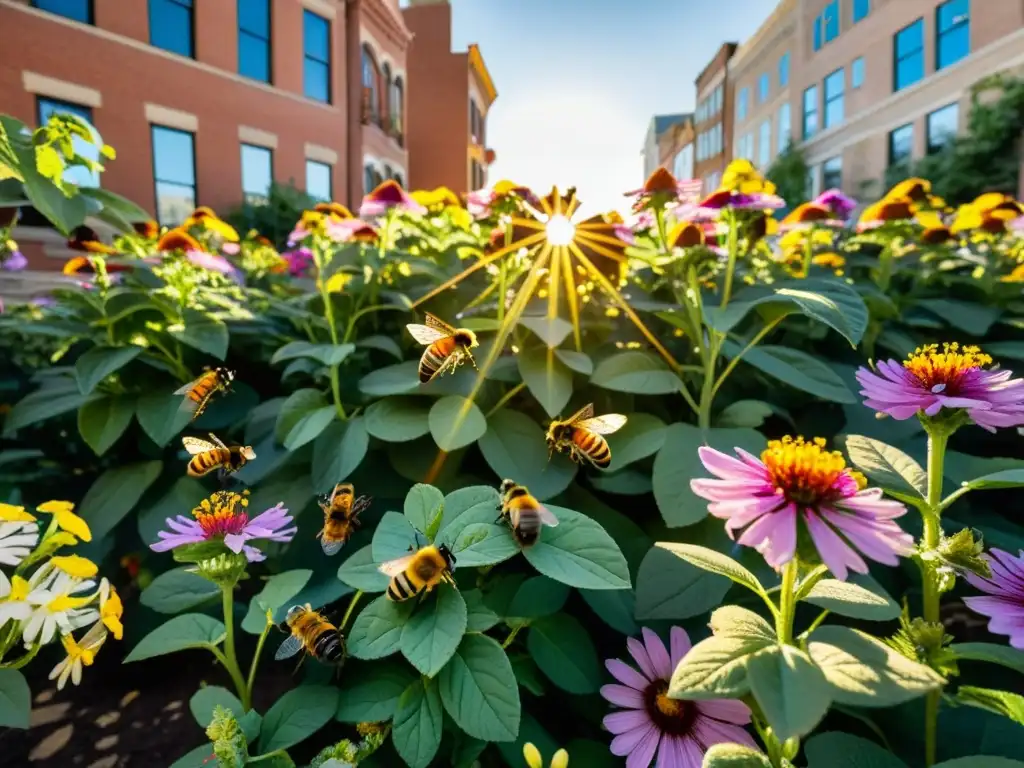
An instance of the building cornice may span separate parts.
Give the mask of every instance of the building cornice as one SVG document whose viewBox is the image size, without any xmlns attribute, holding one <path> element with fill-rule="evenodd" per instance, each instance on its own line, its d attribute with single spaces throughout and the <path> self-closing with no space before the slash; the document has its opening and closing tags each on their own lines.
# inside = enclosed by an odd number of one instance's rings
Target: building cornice
<svg viewBox="0 0 1024 768">
<path fill-rule="evenodd" d="M 478 45 L 474 43 L 469 45 L 468 52 L 468 58 L 470 67 L 484 91 L 488 109 L 497 97 L 497 91 Z"/>
</svg>

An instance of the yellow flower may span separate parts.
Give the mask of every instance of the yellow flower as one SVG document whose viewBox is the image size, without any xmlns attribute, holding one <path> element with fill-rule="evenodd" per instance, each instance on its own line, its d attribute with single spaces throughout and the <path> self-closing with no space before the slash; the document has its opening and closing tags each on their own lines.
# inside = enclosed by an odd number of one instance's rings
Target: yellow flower
<svg viewBox="0 0 1024 768">
<path fill-rule="evenodd" d="M 457 195 L 449 188 L 442 186 L 431 190 L 419 190 L 412 192 L 413 199 L 425 207 L 432 213 L 437 213 L 450 206 L 456 207 L 460 206 L 460 201 Z"/>
<path fill-rule="evenodd" d="M 88 525 L 83 519 L 73 512 L 74 506 L 71 502 L 61 501 L 49 501 L 37 507 L 37 511 L 53 514 L 59 528 L 77 537 L 83 541 L 88 542 L 92 540 L 92 535 Z"/>
<path fill-rule="evenodd" d="M 720 188 L 743 194 L 761 194 L 770 195 L 775 193 L 776 187 L 773 183 L 764 179 L 749 160 L 740 158 L 731 162 L 724 172 Z"/>
<path fill-rule="evenodd" d="M 121 617 L 123 613 L 123 604 L 114 588 L 105 577 L 101 582 L 100 589 L 100 618 L 104 626 L 109 629 L 117 640 L 121 640 L 123 636 L 123 626 L 121 622 Z"/>
<path fill-rule="evenodd" d="M 32 522 L 36 520 L 34 516 L 27 512 L 23 506 L 17 506 L 4 503 L 0 503 L 0 521 L 5 522 Z"/>
<path fill-rule="evenodd" d="M 534 744 L 526 742 L 523 748 L 523 754 L 529 768 L 543 768 L 543 762 L 541 754 Z M 558 749 L 552 757 L 549 768 L 568 768 L 569 762 L 569 755 L 565 749 Z"/>
<path fill-rule="evenodd" d="M 1024 264 L 1021 264 L 1014 269 L 1010 274 L 1006 275 L 1001 278 L 1001 282 L 1020 283 L 1024 283 Z"/>
<path fill-rule="evenodd" d="M 67 634 L 62 637 L 62 642 L 67 654 L 66 658 L 56 665 L 49 675 L 49 680 L 57 679 L 57 690 L 62 690 L 70 676 L 74 685 L 80 684 L 83 666 L 89 666 L 93 664 L 95 657 L 106 638 L 106 632 L 100 625 L 96 625 L 83 637 L 81 643 L 77 642 L 71 634 Z"/>
<path fill-rule="evenodd" d="M 98 567 L 92 561 L 78 555 L 68 555 L 51 557 L 50 564 L 70 576 L 77 579 L 87 579 L 96 575 L 98 571 Z"/>
</svg>

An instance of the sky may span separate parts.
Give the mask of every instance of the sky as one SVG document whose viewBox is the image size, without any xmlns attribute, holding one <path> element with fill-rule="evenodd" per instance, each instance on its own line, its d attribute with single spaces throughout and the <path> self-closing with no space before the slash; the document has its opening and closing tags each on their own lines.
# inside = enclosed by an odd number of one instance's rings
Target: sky
<svg viewBox="0 0 1024 768">
<path fill-rule="evenodd" d="M 491 182 L 505 177 L 539 190 L 576 185 L 586 212 L 624 208 L 622 193 L 643 185 L 641 151 L 648 123 L 653 114 L 694 111 L 695 79 L 724 41 L 745 41 L 776 6 L 776 0 L 453 0 L 453 50 L 464 50 L 469 43 L 478 43 L 499 95 L 488 116 L 487 143 L 498 155 L 488 174 Z"/>
</svg>

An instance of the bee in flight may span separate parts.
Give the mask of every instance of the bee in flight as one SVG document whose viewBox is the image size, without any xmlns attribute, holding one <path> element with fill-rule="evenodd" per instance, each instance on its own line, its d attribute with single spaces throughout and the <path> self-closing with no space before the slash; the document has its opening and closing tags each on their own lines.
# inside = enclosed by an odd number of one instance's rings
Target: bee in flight
<svg viewBox="0 0 1024 768">
<path fill-rule="evenodd" d="M 249 461 L 257 458 L 252 446 L 227 446 L 214 435 L 210 434 L 211 442 L 193 437 L 183 437 L 182 441 L 185 448 L 192 457 L 188 465 L 187 474 L 192 477 L 202 477 L 218 468 L 223 472 L 236 472 Z"/>
<path fill-rule="evenodd" d="M 364 496 L 354 498 L 354 486 L 349 483 L 338 483 L 328 498 L 319 502 L 325 517 L 324 526 L 318 535 L 324 553 L 329 556 L 336 554 L 340 550 L 360 524 L 357 516 L 370 506 L 371 498 Z"/>
<path fill-rule="evenodd" d="M 195 380 L 177 390 L 174 394 L 179 395 L 186 395 L 181 406 L 181 410 L 192 412 L 192 419 L 198 418 L 205 410 L 213 396 L 218 392 L 227 391 L 234 378 L 234 372 L 224 367 L 218 367 L 211 370 L 207 370 Z"/>
<path fill-rule="evenodd" d="M 551 423 L 545 437 L 550 451 L 569 452 L 573 461 L 580 462 L 585 459 L 599 469 L 606 469 L 611 461 L 611 451 L 607 441 L 603 436 L 617 431 L 626 423 L 627 417 L 619 414 L 609 414 L 594 418 L 593 404 L 588 404 L 567 420 L 556 420 Z"/>
<path fill-rule="evenodd" d="M 379 565 L 379 571 L 392 578 L 385 594 L 389 600 L 397 602 L 408 600 L 421 594 L 429 593 L 434 587 L 443 582 L 455 585 L 452 573 L 457 559 L 445 545 L 427 545 L 406 556 Z"/>
<path fill-rule="evenodd" d="M 333 624 L 307 604 L 303 606 L 295 605 L 287 613 L 285 622 L 291 634 L 281 645 L 275 654 L 275 660 L 281 660 L 293 656 L 304 648 L 308 654 L 322 662 L 329 664 L 339 664 L 345 659 L 345 643 L 343 635 Z"/>
<path fill-rule="evenodd" d="M 426 317 L 426 325 L 410 324 L 406 326 L 415 340 L 426 347 L 421 358 L 418 371 L 420 382 L 425 383 L 449 370 L 453 373 L 467 358 L 476 368 L 470 349 L 479 345 L 476 336 L 471 330 L 463 328 L 454 328 L 428 313 Z"/>
<path fill-rule="evenodd" d="M 499 508 L 502 516 L 508 524 L 514 537 L 522 548 L 530 547 L 538 541 L 543 524 L 552 527 L 558 526 L 558 519 L 531 494 L 526 487 L 507 479 L 501 485 L 502 500 Z"/>
</svg>

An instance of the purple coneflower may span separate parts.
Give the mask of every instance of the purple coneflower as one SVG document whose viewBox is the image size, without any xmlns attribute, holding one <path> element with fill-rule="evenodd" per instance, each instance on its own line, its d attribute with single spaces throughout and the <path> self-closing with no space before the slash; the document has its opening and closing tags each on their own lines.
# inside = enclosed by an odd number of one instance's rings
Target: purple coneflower
<svg viewBox="0 0 1024 768">
<path fill-rule="evenodd" d="M 802 522 L 822 560 L 838 579 L 845 580 L 849 570 L 867 573 L 864 557 L 890 566 L 898 565 L 898 556 L 911 553 L 914 540 L 893 521 L 907 512 L 903 504 L 882 498 L 882 489 L 865 489 L 866 478 L 848 468 L 840 452 L 824 450 L 825 441 L 819 437 L 810 442 L 789 436 L 769 442 L 760 459 L 737 447 L 738 459 L 706 446 L 698 449 L 702 463 L 717 479 L 691 479 L 692 492 L 712 502 L 708 508 L 711 514 L 726 521 L 726 530 L 732 538 L 739 529 L 743 529 L 737 543 L 757 549 L 771 566 L 778 569 L 795 558 L 799 527 Z"/>
<path fill-rule="evenodd" d="M 0 269 L 11 272 L 23 270 L 27 265 L 27 259 L 20 251 L 15 249 L 9 252 L 4 260 L 0 264 Z"/>
<path fill-rule="evenodd" d="M 394 179 L 388 179 L 383 182 L 363 198 L 359 213 L 361 217 L 368 217 L 381 216 L 392 209 L 423 215 L 427 214 L 427 208 L 414 200 Z"/>
<path fill-rule="evenodd" d="M 719 189 L 698 203 L 698 214 L 713 215 L 724 209 L 759 210 L 766 210 L 779 209 L 785 206 L 785 201 L 776 195 L 759 192 L 755 193 L 746 193 L 733 191 L 726 189 Z"/>
<path fill-rule="evenodd" d="M 619 683 L 602 686 L 600 693 L 608 702 L 624 709 L 606 715 L 602 724 L 615 736 L 610 747 L 612 753 L 626 758 L 626 768 L 647 768 L 657 755 L 657 768 L 701 768 L 705 750 L 718 743 L 737 743 L 756 748 L 753 738 L 742 728 L 751 720 L 749 708 L 740 701 L 727 699 L 692 701 L 669 698 L 667 694 L 672 673 L 692 647 L 683 628 L 673 627 L 670 634 L 671 654 L 656 633 L 646 627 L 642 630 L 643 642 L 633 638 L 627 640 L 628 649 L 638 670 L 617 658 L 606 660 L 606 667 Z"/>
<path fill-rule="evenodd" d="M 204 501 L 192 511 L 194 520 L 178 514 L 175 519 L 167 518 L 166 523 L 171 530 L 157 533 L 161 540 L 149 546 L 154 551 L 163 552 L 185 545 L 220 539 L 228 549 L 237 554 L 244 552 L 249 562 L 263 561 L 266 557 L 260 550 L 245 543 L 252 540 L 263 539 L 280 542 L 289 542 L 297 531 L 297 527 L 286 528 L 293 520 L 281 502 L 251 520 L 245 510 L 249 500 L 240 494 L 228 492 L 219 492 Z"/>
<path fill-rule="evenodd" d="M 369 224 L 359 219 L 354 218 L 339 220 L 328 218 L 325 222 L 324 228 L 327 236 L 335 242 L 362 241 L 376 241 L 378 232 Z"/>
<path fill-rule="evenodd" d="M 308 247 L 300 247 L 293 250 L 281 253 L 282 259 L 286 262 L 289 273 L 292 277 L 302 276 L 313 262 L 313 253 Z"/>
<path fill-rule="evenodd" d="M 839 189 L 829 189 L 819 195 L 813 202 L 830 210 L 833 215 L 843 220 L 847 220 L 857 205 L 856 201 L 845 195 Z"/>
<path fill-rule="evenodd" d="M 993 634 L 1009 635 L 1011 647 L 1024 650 L 1024 551 L 1014 558 L 1010 553 L 997 549 L 993 549 L 984 556 L 991 569 L 991 577 L 987 578 L 971 573 L 966 573 L 965 578 L 972 585 L 989 596 L 964 597 L 965 604 L 974 611 L 990 618 L 989 629 Z"/>
<path fill-rule="evenodd" d="M 954 342 L 942 344 L 942 351 L 934 344 L 918 348 L 902 365 L 894 360 L 880 361 L 873 372 L 861 366 L 856 376 L 863 389 L 859 392 L 866 397 L 864 405 L 903 421 L 922 412 L 927 416 L 935 416 L 944 408 L 965 410 L 974 423 L 992 432 L 998 427 L 1011 427 L 1024 424 L 1024 380 L 1011 378 L 1011 370 L 985 370 L 983 366 L 992 364 L 992 358 L 975 346 L 962 346 Z"/>
</svg>

